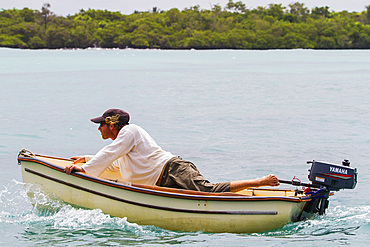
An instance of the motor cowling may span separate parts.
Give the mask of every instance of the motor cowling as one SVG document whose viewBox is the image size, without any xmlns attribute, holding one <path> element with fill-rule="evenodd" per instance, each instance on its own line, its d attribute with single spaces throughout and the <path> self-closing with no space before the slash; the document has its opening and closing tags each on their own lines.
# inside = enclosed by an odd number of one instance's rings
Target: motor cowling
<svg viewBox="0 0 370 247">
<path fill-rule="evenodd" d="M 306 163 L 311 164 L 311 168 L 307 171 L 309 171 L 308 179 L 315 185 L 326 186 L 330 191 L 337 191 L 341 189 L 354 189 L 357 183 L 357 169 L 355 168 L 349 167 L 350 163 L 348 160 L 344 160 L 341 165 L 334 164 L 318 161 L 313 160 Z"/>
</svg>

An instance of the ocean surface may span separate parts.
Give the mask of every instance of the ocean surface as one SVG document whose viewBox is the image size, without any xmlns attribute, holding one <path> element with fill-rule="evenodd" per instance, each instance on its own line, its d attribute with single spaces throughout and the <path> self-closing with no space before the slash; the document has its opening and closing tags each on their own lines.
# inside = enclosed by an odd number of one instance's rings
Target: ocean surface
<svg viewBox="0 0 370 247">
<path fill-rule="evenodd" d="M 370 186 L 370 50 L 284 50 L 260 51 L 211 50 L 207 51 L 128 50 L 23 50 L 0 48 L 0 246 L 257 246 L 368 246 L 370 239 L 370 197 L 367 190 Z M 131 114 L 131 122 L 139 125 L 146 129 L 163 149 L 194 162 L 205 177 L 214 182 L 253 178 L 272 173 L 285 180 L 291 180 L 294 176 L 307 183 L 308 166 L 306 161 L 319 160 L 338 164 L 347 158 L 358 171 L 358 183 L 356 189 L 339 191 L 331 198 L 327 214 L 308 221 L 291 223 L 279 229 L 263 233 L 245 234 L 190 232 L 174 232 L 151 226 L 138 225 L 123 218 L 116 218 L 96 210 L 77 208 L 22 182 L 21 171 L 16 159 L 19 151 L 24 147 L 35 153 L 63 157 L 85 154 L 93 154 L 111 141 L 102 140 L 95 124 L 88 119 L 101 115 L 107 108 L 123 108 Z M 26 195 L 31 191 L 36 195 L 31 198 Z"/>
</svg>

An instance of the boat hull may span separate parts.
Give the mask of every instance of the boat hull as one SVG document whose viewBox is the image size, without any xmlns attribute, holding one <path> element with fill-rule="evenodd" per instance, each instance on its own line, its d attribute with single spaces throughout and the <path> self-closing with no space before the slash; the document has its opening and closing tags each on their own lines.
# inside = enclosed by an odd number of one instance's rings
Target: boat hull
<svg viewBox="0 0 370 247">
<path fill-rule="evenodd" d="M 306 204 L 311 198 L 304 196 L 280 196 L 285 191 L 269 190 L 256 192 L 265 193 L 269 196 L 258 196 L 229 193 L 202 193 L 171 189 L 166 189 L 155 186 L 143 186 L 126 184 L 95 177 L 82 173 L 75 173 L 68 175 L 63 172 L 64 166 L 72 162 L 50 157 L 21 157 L 17 159 L 21 162 L 23 182 L 42 185 L 43 189 L 58 196 L 63 201 L 79 206 L 92 209 L 100 209 L 105 213 L 119 217 L 126 217 L 128 221 L 143 225 L 154 225 L 168 230 L 183 231 L 225 232 L 244 233 L 249 233 L 267 231 L 281 227 L 289 222 L 298 220 Z M 106 173 L 105 178 L 112 178 L 112 174 Z"/>
</svg>

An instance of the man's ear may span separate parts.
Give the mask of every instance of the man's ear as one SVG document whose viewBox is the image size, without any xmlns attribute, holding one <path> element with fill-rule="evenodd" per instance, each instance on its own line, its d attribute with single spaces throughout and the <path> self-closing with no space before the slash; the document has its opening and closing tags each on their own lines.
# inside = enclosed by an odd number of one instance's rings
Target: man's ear
<svg viewBox="0 0 370 247">
<path fill-rule="evenodd" d="M 110 124 L 109 127 L 111 130 L 115 129 L 114 125 L 112 124 Z"/>
</svg>

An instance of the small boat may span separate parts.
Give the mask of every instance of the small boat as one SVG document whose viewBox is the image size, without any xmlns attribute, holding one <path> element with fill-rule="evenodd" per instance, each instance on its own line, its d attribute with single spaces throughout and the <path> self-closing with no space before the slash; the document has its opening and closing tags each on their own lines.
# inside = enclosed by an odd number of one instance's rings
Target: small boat
<svg viewBox="0 0 370 247">
<path fill-rule="evenodd" d="M 22 174 L 24 183 L 40 184 L 44 190 L 54 194 L 62 200 L 76 206 L 92 209 L 100 209 L 105 213 L 119 217 L 125 217 L 128 221 L 142 225 L 154 225 L 168 230 L 241 233 L 252 233 L 266 231 L 279 228 L 290 222 L 311 218 L 317 214 L 323 214 L 328 205 L 328 198 L 332 191 L 344 188 L 354 188 L 357 180 L 357 170 L 346 166 L 340 166 L 313 161 L 310 174 L 317 183 L 305 184 L 296 181 L 280 181 L 298 186 L 306 186 L 311 188 L 305 190 L 297 189 L 271 189 L 251 188 L 242 190 L 235 193 L 212 193 L 128 183 L 122 180 L 119 172 L 106 171 L 98 177 L 79 172 L 74 172 L 69 176 L 64 171 L 65 165 L 72 164 L 73 160 L 36 154 L 24 149 L 18 154 L 18 162 L 21 166 Z M 329 172 L 315 171 L 314 163 L 317 167 L 328 166 Z M 327 177 L 329 178 L 332 185 L 324 184 Z M 312 175 L 313 171 L 318 175 Z M 335 169 L 330 167 L 340 167 Z"/>
</svg>

